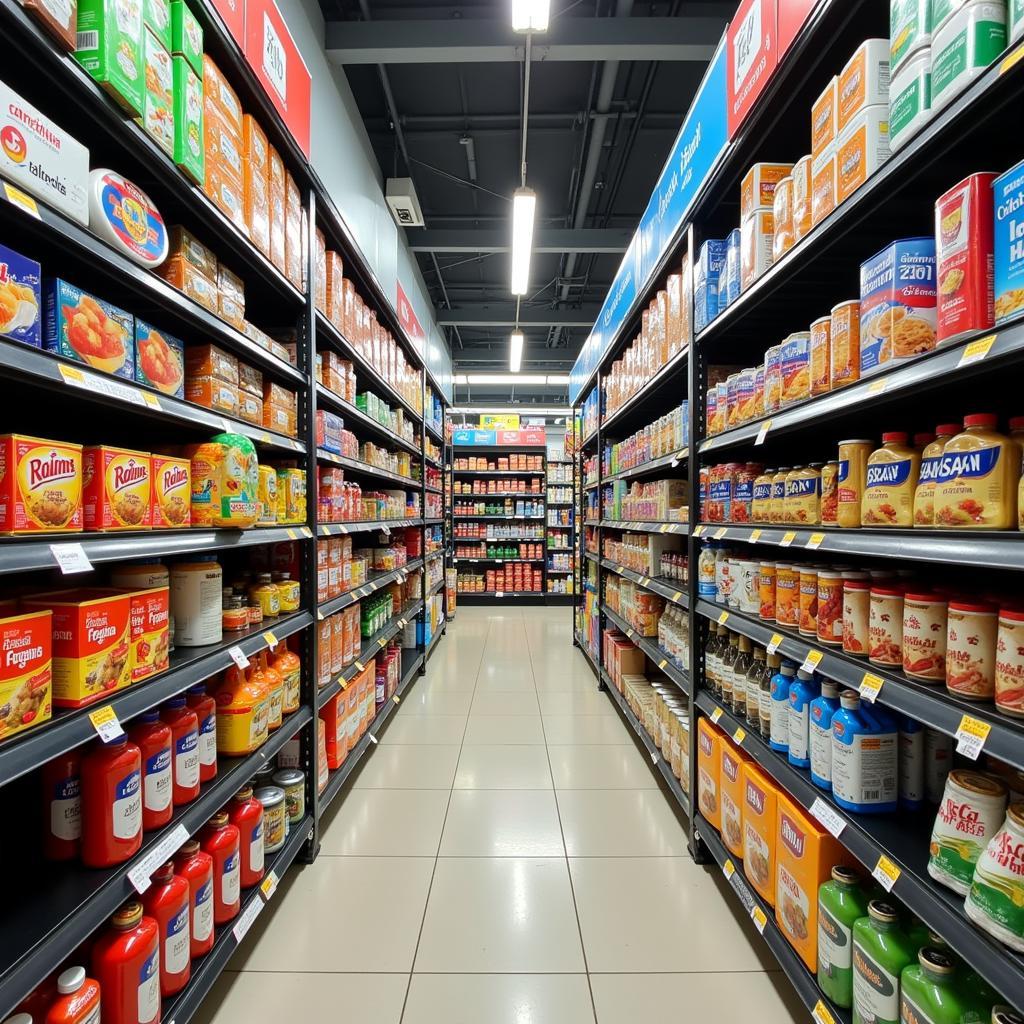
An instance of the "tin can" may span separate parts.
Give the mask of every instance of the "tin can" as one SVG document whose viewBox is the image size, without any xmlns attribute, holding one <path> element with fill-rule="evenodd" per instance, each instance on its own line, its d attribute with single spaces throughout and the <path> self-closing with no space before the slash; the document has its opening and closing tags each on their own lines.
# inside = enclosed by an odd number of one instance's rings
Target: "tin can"
<svg viewBox="0 0 1024 1024">
<path fill-rule="evenodd" d="M 755 367 L 743 369 L 737 376 L 736 393 L 736 420 L 738 425 L 753 419 L 757 415 L 755 399 L 756 395 L 756 382 L 757 372 Z"/>
<path fill-rule="evenodd" d="M 947 619 L 947 600 L 938 594 L 929 592 L 912 592 L 905 595 L 903 618 L 903 671 L 908 677 L 931 683 L 942 683 L 945 679 Z"/>
<path fill-rule="evenodd" d="M 822 525 L 836 525 L 838 514 L 838 488 L 839 462 L 834 460 L 823 464 L 821 471 L 821 492 L 820 519 Z"/>
<path fill-rule="evenodd" d="M 845 653 L 859 657 L 867 657 L 869 649 L 870 601 L 871 584 L 867 573 L 851 571 L 843 573 L 843 649 Z"/>
<path fill-rule="evenodd" d="M 831 316 L 826 316 L 811 323 L 809 351 L 810 392 L 812 397 L 827 393 L 831 388 Z"/>
<path fill-rule="evenodd" d="M 726 424 L 727 430 L 739 425 L 739 387 L 740 373 L 729 374 L 726 381 L 727 396 L 726 407 Z"/>
<path fill-rule="evenodd" d="M 758 579 L 759 587 L 759 615 L 762 620 L 775 622 L 776 616 L 776 563 L 771 561 L 760 561 Z"/>
<path fill-rule="evenodd" d="M 781 361 L 782 351 L 782 345 L 776 345 L 769 348 L 765 354 L 764 410 L 767 415 L 780 409 L 782 405 L 782 365 Z"/>
<path fill-rule="evenodd" d="M 796 469 L 787 479 L 787 522 L 802 525 L 817 525 L 820 521 L 821 477 L 821 463 L 814 463 L 807 467 Z"/>
<path fill-rule="evenodd" d="M 995 700 L 997 711 L 1016 717 L 1024 717 L 1024 610 L 1003 608 L 999 612 L 995 674 Z"/>
<path fill-rule="evenodd" d="M 856 299 L 837 304 L 832 310 L 830 318 L 830 388 L 834 389 L 859 380 L 861 356 L 860 345 L 860 303 Z"/>
<path fill-rule="evenodd" d="M 752 614 L 758 613 L 760 608 L 759 575 L 759 562 L 751 560 L 739 560 L 736 564 L 736 578 L 732 595 L 736 598 L 736 605 L 741 612 Z"/>
<path fill-rule="evenodd" d="M 773 524 L 781 524 L 785 522 L 785 504 L 786 482 L 790 469 L 785 467 L 777 470 L 773 477 L 771 499 L 769 511 L 769 522 Z"/>
<path fill-rule="evenodd" d="M 904 589 L 897 585 L 873 585 L 870 590 L 869 607 L 869 662 L 887 668 L 902 667 L 903 655 L 903 645 L 902 638 Z"/>
<path fill-rule="evenodd" d="M 731 506 L 731 523 L 749 524 L 754 521 L 753 514 L 754 487 L 764 468 L 761 464 L 749 463 L 739 467 L 734 478 Z"/>
<path fill-rule="evenodd" d="M 1008 808 L 1006 819 L 980 856 L 976 865 L 970 890 L 965 903 L 965 912 L 972 921 L 1014 950 L 1024 951 L 1024 882 L 1022 878 L 1019 851 L 1024 848 L 1024 803 L 1015 803 Z"/>
<path fill-rule="evenodd" d="M 258 788 L 253 795 L 264 807 L 264 853 L 269 854 L 281 849 L 287 837 L 289 828 L 284 789 L 275 785 Z"/>
<path fill-rule="evenodd" d="M 776 563 L 776 620 L 780 626 L 799 627 L 799 570 L 795 565 L 784 563 Z"/>
<path fill-rule="evenodd" d="M 816 634 L 819 641 L 827 645 L 838 646 L 842 644 L 843 634 L 843 573 L 837 570 L 823 569 L 817 573 L 817 605 Z"/>
<path fill-rule="evenodd" d="M 782 399 L 782 405 L 787 406 L 803 400 L 810 396 L 810 370 L 809 366 L 810 346 L 810 332 L 797 332 L 786 338 L 781 347 Z"/>
<path fill-rule="evenodd" d="M 995 694 L 995 671 L 998 618 L 996 609 L 989 605 L 959 600 L 949 602 L 946 656 L 946 685 L 950 692 L 969 700 L 992 700 Z"/>
<path fill-rule="evenodd" d="M 766 470 L 754 480 L 751 516 L 754 523 L 765 523 L 770 522 L 771 498 L 773 475 L 772 471 Z"/>
<path fill-rule="evenodd" d="M 718 416 L 717 399 L 718 391 L 717 386 L 712 386 L 707 390 L 706 403 L 706 430 L 709 437 L 721 432 L 721 427 Z"/>
<path fill-rule="evenodd" d="M 798 626 L 800 634 L 806 636 L 817 636 L 818 595 L 818 570 L 812 567 L 801 566 L 799 572 L 799 617 Z"/>
</svg>

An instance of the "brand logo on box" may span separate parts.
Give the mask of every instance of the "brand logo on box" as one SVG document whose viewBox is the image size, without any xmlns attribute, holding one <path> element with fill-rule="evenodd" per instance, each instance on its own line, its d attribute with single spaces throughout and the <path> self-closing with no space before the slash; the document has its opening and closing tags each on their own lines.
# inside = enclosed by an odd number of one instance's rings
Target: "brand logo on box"
<svg viewBox="0 0 1024 1024">
<path fill-rule="evenodd" d="M 14 127 L 8 124 L 0 134 L 0 145 L 9 159 L 16 163 L 21 163 L 26 159 L 27 149 L 23 135 Z"/>
<path fill-rule="evenodd" d="M 263 13 L 264 42 L 263 49 L 263 68 L 268 78 L 282 100 L 287 100 L 287 63 L 283 45 L 279 36 L 267 13 Z"/>
</svg>

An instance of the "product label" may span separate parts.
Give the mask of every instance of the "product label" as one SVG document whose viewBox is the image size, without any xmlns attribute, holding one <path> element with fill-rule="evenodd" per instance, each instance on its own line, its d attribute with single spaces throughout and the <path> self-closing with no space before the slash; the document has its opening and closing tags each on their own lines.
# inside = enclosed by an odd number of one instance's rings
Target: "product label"
<svg viewBox="0 0 1024 1024">
<path fill-rule="evenodd" d="M 771 680 L 770 742 L 773 746 L 787 750 L 789 742 L 789 677 L 778 675 Z"/>
<path fill-rule="evenodd" d="M 173 975 L 180 974 L 188 966 L 190 950 L 189 931 L 189 908 L 187 902 L 176 915 L 167 921 L 167 925 L 164 946 L 164 959 L 163 964 L 166 973 Z"/>
<path fill-rule="evenodd" d="M 250 864 L 253 871 L 257 873 L 263 870 L 264 862 L 264 827 L 262 821 L 254 827 L 251 834 L 250 851 Z"/>
<path fill-rule="evenodd" d="M 855 1018 L 875 1024 L 896 1024 L 899 1020 L 899 978 L 893 975 L 871 958 L 859 944 L 855 944 L 853 951 L 853 966 L 855 974 L 853 990 Z"/>
<path fill-rule="evenodd" d="M 847 726 L 833 718 L 832 779 L 834 795 L 846 806 L 856 810 L 870 810 L 880 805 L 894 802 L 897 798 L 897 770 L 898 748 L 895 734 L 851 734 Z"/>
<path fill-rule="evenodd" d="M 236 851 L 225 859 L 222 877 L 222 902 L 229 907 L 238 902 L 240 893 L 240 854 Z"/>
<path fill-rule="evenodd" d="M 119 781 L 115 787 L 115 797 L 113 805 L 113 836 L 118 839 L 134 839 L 141 831 L 142 802 L 141 797 L 141 780 L 139 772 L 133 771 Z M 146 1020 L 151 1018 L 139 1018 Z"/>
<path fill-rule="evenodd" d="M 207 766 L 216 765 L 216 716 L 214 712 L 199 721 L 199 735 L 198 740 L 199 764 Z"/>
<path fill-rule="evenodd" d="M 199 740 L 197 731 L 190 731 L 177 739 L 175 745 L 175 759 L 174 772 L 177 785 L 184 788 L 193 788 L 199 783 Z"/>
<path fill-rule="evenodd" d="M 808 726 L 809 722 L 808 707 L 805 702 L 802 707 L 797 707 L 790 703 L 788 710 L 788 752 L 790 761 L 802 763 L 807 762 L 809 757 L 808 742 Z"/>
<path fill-rule="evenodd" d="M 212 880 L 205 883 L 196 891 L 192 917 L 192 937 L 197 942 L 203 942 L 211 935 L 213 927 L 213 887 Z"/>
<path fill-rule="evenodd" d="M 137 997 L 138 1020 L 139 1024 L 146 1024 L 157 1019 L 160 1009 L 159 972 L 159 946 L 157 946 L 143 964 L 140 970 Z"/>
<path fill-rule="evenodd" d="M 827 782 L 831 782 L 831 763 L 832 737 L 830 724 L 824 728 L 817 723 L 813 714 L 809 724 L 810 764 L 812 775 L 819 779 Z M 816 714 L 820 709 L 814 708 Z"/>
<path fill-rule="evenodd" d="M 995 306 L 995 319 L 998 324 L 1024 311 L 1024 164 L 1018 164 L 995 182 L 993 188 L 995 207 Z"/>
<path fill-rule="evenodd" d="M 819 901 L 818 916 L 818 942 L 819 976 L 827 977 L 839 986 L 845 981 L 849 985 L 852 971 L 852 930 L 838 920 Z"/>
<path fill-rule="evenodd" d="M 168 239 L 166 228 L 160 215 L 144 194 L 127 181 L 115 175 L 108 175 L 100 196 L 103 215 L 126 250 L 146 266 L 155 266 L 162 262 L 167 251 Z"/>
<path fill-rule="evenodd" d="M 157 812 L 164 811 L 170 804 L 172 796 L 171 757 L 169 748 L 163 748 L 147 759 L 144 766 L 144 796 L 146 810 Z"/>
<path fill-rule="evenodd" d="M 50 830 L 52 835 L 62 840 L 78 840 L 81 836 L 81 815 L 80 782 L 79 777 L 69 777 L 56 783 L 51 795 L 50 806 Z"/>
<path fill-rule="evenodd" d="M 986 927 L 1004 941 L 1011 941 L 1019 945 L 1021 937 L 1024 933 L 1024 841 L 1018 831 L 1004 826 L 983 852 L 976 866 L 973 882 L 966 906 L 968 915 L 974 919 L 983 921 Z"/>
</svg>

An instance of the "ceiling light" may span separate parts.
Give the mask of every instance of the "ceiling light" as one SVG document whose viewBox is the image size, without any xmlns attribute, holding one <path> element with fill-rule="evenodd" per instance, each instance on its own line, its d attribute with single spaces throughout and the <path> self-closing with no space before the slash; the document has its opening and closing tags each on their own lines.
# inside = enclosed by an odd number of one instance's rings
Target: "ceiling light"
<svg viewBox="0 0 1024 1024">
<path fill-rule="evenodd" d="M 570 375 L 566 374 L 565 375 L 557 374 L 549 374 L 547 377 L 547 384 L 552 385 L 568 385 L 571 380 Z"/>
<path fill-rule="evenodd" d="M 536 192 L 526 187 L 521 187 L 513 194 L 513 221 L 511 293 L 518 296 L 525 295 L 528 289 L 536 207 Z"/>
<path fill-rule="evenodd" d="M 535 375 L 516 373 L 514 374 L 468 374 L 467 382 L 469 386 L 479 385 L 502 386 L 527 385 L 543 385 L 547 382 L 544 374 Z"/>
<path fill-rule="evenodd" d="M 512 23 L 514 31 L 520 32 L 537 31 L 542 32 L 548 30 L 549 18 L 550 0 L 512 0 Z"/>
<path fill-rule="evenodd" d="M 516 331 L 511 335 L 510 344 L 510 371 L 514 374 L 519 374 L 521 367 L 524 344 L 524 336 L 520 331 Z"/>
<path fill-rule="evenodd" d="M 533 406 L 527 403 L 512 406 L 490 405 L 457 406 L 448 411 L 452 416 L 469 416 L 481 414 L 518 414 L 524 417 L 535 417 L 539 416 L 556 417 L 565 417 L 571 414 L 571 410 L 564 407 Z"/>
</svg>

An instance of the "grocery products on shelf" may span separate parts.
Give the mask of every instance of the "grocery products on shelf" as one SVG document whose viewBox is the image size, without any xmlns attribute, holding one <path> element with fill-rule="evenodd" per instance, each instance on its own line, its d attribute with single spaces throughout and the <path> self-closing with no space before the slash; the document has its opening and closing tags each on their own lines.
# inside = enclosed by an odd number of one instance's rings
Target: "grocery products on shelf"
<svg viewBox="0 0 1024 1024">
<path fill-rule="evenodd" d="M 540 476 L 522 477 L 471 479 L 459 478 L 453 479 L 453 496 L 467 495 L 480 496 L 502 495 L 506 494 L 516 496 L 527 494 L 541 495 L 543 480 Z"/>
<path fill-rule="evenodd" d="M 452 468 L 457 472 L 469 471 L 495 473 L 510 473 L 521 472 L 544 473 L 544 455 L 518 452 L 510 452 L 507 456 L 491 457 L 481 455 L 455 456 Z"/>
<path fill-rule="evenodd" d="M 688 483 L 685 479 L 667 478 L 658 480 L 638 481 L 615 480 L 601 488 L 601 502 L 600 517 L 606 520 L 640 522 L 685 522 L 688 518 Z"/>
<path fill-rule="evenodd" d="M 678 407 L 619 442 L 605 445 L 601 455 L 601 473 L 604 478 L 643 466 L 648 462 L 681 452 L 689 444 L 689 402 L 684 400 Z M 587 473 L 589 483 L 592 475 Z"/>
</svg>

